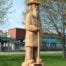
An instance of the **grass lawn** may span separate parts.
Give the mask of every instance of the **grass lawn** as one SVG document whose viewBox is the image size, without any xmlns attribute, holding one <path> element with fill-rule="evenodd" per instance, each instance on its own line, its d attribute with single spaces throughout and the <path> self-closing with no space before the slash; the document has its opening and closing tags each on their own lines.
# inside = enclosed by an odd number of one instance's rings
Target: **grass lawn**
<svg viewBox="0 0 66 66">
<path fill-rule="evenodd" d="M 60 53 L 53 53 L 49 54 L 51 53 L 45 54 L 42 53 L 41 56 L 42 60 L 45 65 L 46 66 L 66 66 L 66 59 L 64 59 L 62 54 Z M 15 55 L 17 54 L 13 55 L 0 55 L 0 66 L 21 66 L 21 64 L 24 60 L 24 55 L 19 55 L 21 54 Z"/>
</svg>

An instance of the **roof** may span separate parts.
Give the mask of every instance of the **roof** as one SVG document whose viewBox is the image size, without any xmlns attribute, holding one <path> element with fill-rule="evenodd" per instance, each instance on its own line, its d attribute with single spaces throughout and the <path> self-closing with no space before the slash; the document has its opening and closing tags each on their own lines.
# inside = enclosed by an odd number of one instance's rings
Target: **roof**
<svg viewBox="0 0 66 66">
<path fill-rule="evenodd" d="M 55 38 L 59 38 L 58 34 L 50 33 L 43 33 L 43 37 L 48 37 Z"/>
<path fill-rule="evenodd" d="M 12 28 L 8 30 L 18 29 L 21 30 L 26 30 L 23 28 Z"/>
<path fill-rule="evenodd" d="M 0 37 L 0 42 L 3 41 L 3 42 L 7 42 L 11 40 L 11 38 L 5 37 Z"/>
</svg>

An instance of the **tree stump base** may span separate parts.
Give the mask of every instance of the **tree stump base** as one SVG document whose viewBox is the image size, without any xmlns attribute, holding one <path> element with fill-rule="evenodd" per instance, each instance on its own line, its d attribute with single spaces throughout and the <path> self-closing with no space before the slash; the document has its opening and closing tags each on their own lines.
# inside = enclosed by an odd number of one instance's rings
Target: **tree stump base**
<svg viewBox="0 0 66 66">
<path fill-rule="evenodd" d="M 29 66 L 43 66 L 43 64 L 41 63 L 31 63 L 33 64 L 29 64 Z"/>
</svg>

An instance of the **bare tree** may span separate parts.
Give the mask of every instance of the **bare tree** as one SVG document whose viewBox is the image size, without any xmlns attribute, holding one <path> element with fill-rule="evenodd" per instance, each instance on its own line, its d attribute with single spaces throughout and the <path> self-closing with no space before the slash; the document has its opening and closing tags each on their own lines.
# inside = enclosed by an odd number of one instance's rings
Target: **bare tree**
<svg viewBox="0 0 66 66">
<path fill-rule="evenodd" d="M 0 0 L 0 24 L 4 23 L 7 19 L 8 21 L 7 15 L 9 12 L 9 10 L 12 6 L 12 0 Z"/>
<path fill-rule="evenodd" d="M 65 16 L 66 10 L 66 1 L 62 1 L 61 3 L 61 0 L 46 0 L 51 2 L 49 4 L 48 2 L 41 5 L 40 8 L 40 14 L 42 22 L 41 20 L 42 24 L 44 33 L 46 29 L 46 32 L 57 33 L 62 42 L 63 46 L 64 53 L 64 57 L 66 57 L 65 46 L 65 32 L 66 26 L 65 28 L 66 24 L 66 19 L 65 21 L 66 14 Z M 41 0 L 43 1 L 45 0 Z"/>
</svg>

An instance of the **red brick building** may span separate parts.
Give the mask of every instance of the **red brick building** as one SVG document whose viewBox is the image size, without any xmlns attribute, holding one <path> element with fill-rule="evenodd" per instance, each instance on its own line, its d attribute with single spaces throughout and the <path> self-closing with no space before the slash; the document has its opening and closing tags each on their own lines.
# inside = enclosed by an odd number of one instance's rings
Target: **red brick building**
<svg viewBox="0 0 66 66">
<path fill-rule="evenodd" d="M 25 29 L 17 28 L 11 28 L 13 29 L 9 29 L 8 32 L 11 36 L 11 38 L 16 39 L 14 40 L 19 40 L 25 37 Z"/>
</svg>

